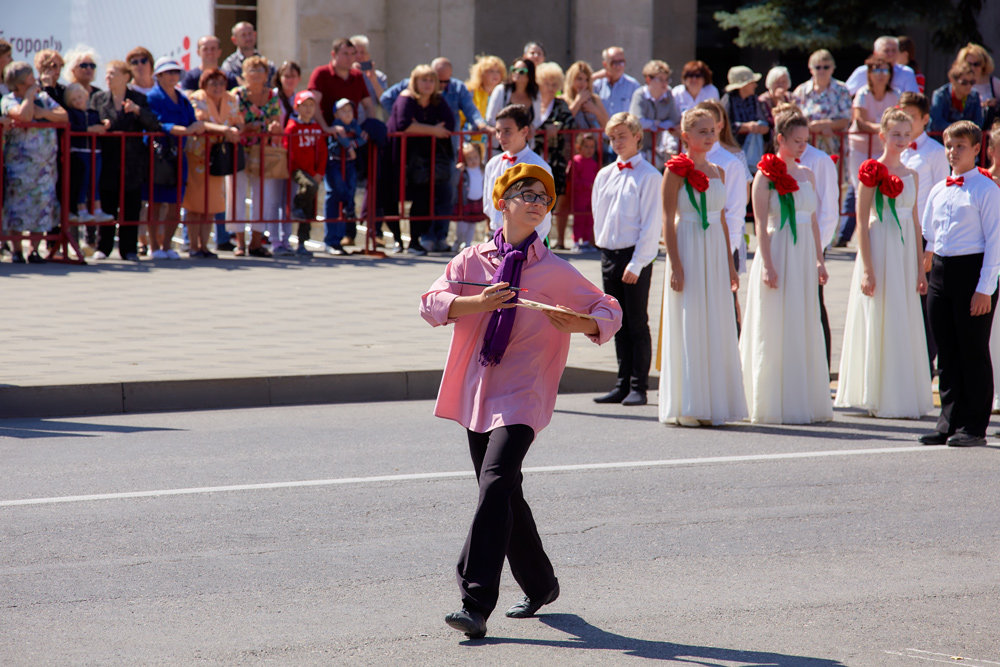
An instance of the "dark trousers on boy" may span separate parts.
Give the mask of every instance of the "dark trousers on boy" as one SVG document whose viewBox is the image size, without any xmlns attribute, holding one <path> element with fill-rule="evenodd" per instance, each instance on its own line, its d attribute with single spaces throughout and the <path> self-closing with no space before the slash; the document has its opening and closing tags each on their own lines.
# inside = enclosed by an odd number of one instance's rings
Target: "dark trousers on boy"
<svg viewBox="0 0 1000 667">
<path fill-rule="evenodd" d="M 316 219 L 316 203 L 319 185 L 318 181 L 304 170 L 297 169 L 292 176 L 296 188 L 292 204 L 292 218 L 300 221 L 297 232 L 300 245 L 310 238 L 310 222 Z"/>
<path fill-rule="evenodd" d="M 467 431 L 470 451 L 479 485 L 479 499 L 472 523 L 457 566 L 457 577 L 464 607 L 488 617 L 496 606 L 504 557 L 508 561 L 512 575 L 528 597 L 542 600 L 556 588 L 557 582 L 551 563 L 544 550 L 530 509 L 523 496 L 521 464 L 534 438 L 534 430 L 525 425 L 516 424 L 498 428 L 486 433 Z"/>
<path fill-rule="evenodd" d="M 324 243 L 334 248 L 340 248 L 347 226 L 346 220 L 351 219 L 350 225 L 354 226 L 355 208 L 354 200 L 357 182 L 356 164 L 354 160 L 342 160 L 340 156 L 334 156 L 327 161 L 325 177 L 326 192 L 324 205 L 325 229 Z"/>
<path fill-rule="evenodd" d="M 635 285 L 622 282 L 622 276 L 633 255 L 634 246 L 623 249 L 602 249 L 602 275 L 604 292 L 618 300 L 623 311 L 622 326 L 615 335 L 615 348 L 619 367 L 616 389 L 623 392 L 636 391 L 644 393 L 648 390 L 648 378 L 651 361 L 651 338 L 648 320 L 648 302 L 652 273 L 652 263 L 643 268 Z"/>
<path fill-rule="evenodd" d="M 989 348 L 989 341 L 993 316 L 992 308 L 997 305 L 997 291 L 993 292 L 991 300 L 992 307 L 989 313 L 975 317 L 970 315 L 970 304 L 978 282 L 983 263 L 983 253 L 950 257 L 933 256 L 927 299 L 928 315 L 937 345 L 941 412 L 936 428 L 938 432 L 948 435 L 957 433 L 984 438 L 990 419 L 993 395 L 993 379 Z"/>
<path fill-rule="evenodd" d="M 123 207 L 121 213 L 122 222 L 118 227 L 118 238 L 119 254 L 123 260 L 130 255 L 137 255 L 138 223 L 143 203 L 142 199 L 143 193 L 141 188 L 127 189 L 122 193 Z M 109 257 L 114 249 L 116 228 L 115 223 L 105 223 L 98 228 L 97 249 Z M 106 213 L 118 217 L 119 192 L 118 188 L 101 188 L 100 193 L 102 210 Z"/>
</svg>

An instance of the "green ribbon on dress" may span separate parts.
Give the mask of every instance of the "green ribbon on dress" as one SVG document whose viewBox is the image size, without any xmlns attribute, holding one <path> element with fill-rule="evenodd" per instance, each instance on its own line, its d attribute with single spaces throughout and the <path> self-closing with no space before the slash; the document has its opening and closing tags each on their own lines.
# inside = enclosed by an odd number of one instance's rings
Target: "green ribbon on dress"
<svg viewBox="0 0 1000 667">
<path fill-rule="evenodd" d="M 793 193 L 778 194 L 780 206 L 780 223 L 779 230 L 783 228 L 787 222 L 789 227 L 793 241 L 793 245 L 797 243 L 797 229 L 795 211 L 795 205 Z M 774 190 L 775 188 L 773 181 L 769 181 L 769 189 Z"/>
<path fill-rule="evenodd" d="M 875 205 L 877 216 L 880 222 L 884 222 L 883 216 L 884 208 L 884 196 L 880 189 L 875 189 Z M 905 244 L 901 224 L 897 214 L 894 198 L 889 198 L 889 207 L 894 217 L 900 233 L 901 242 Z"/>
<path fill-rule="evenodd" d="M 707 215 L 706 195 L 705 192 L 699 192 L 701 204 L 700 209 L 696 202 L 693 189 L 689 181 L 685 178 L 684 184 L 692 207 L 700 214 L 703 230 L 707 230 L 709 226 Z"/>
</svg>

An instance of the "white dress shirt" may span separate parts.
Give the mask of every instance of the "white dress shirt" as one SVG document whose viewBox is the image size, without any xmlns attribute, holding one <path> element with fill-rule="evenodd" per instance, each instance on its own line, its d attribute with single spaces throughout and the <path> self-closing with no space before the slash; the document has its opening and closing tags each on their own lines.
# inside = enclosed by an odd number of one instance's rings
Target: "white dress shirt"
<svg viewBox="0 0 1000 667">
<path fill-rule="evenodd" d="M 994 181 L 974 168 L 960 175 L 965 180 L 963 185 L 946 186 L 946 181 L 937 182 L 930 191 L 922 218 L 923 237 L 927 239 L 927 248 L 942 257 L 952 257 L 984 253 L 983 263 L 976 289 L 977 293 L 989 295 L 996 291 L 1000 264 L 1000 189 Z"/>
<path fill-rule="evenodd" d="M 483 203 L 483 211 L 488 216 L 491 230 L 495 231 L 503 227 L 503 220 L 502 213 L 493 207 L 493 189 L 498 178 L 508 168 L 520 163 L 534 164 L 542 167 L 551 174 L 552 170 L 548 163 L 526 145 L 521 151 L 513 155 L 514 161 L 504 160 L 505 156 L 511 156 L 511 154 L 505 151 L 492 157 L 485 167 L 484 178 Z M 536 229 L 539 239 L 545 240 L 551 228 L 551 213 L 548 213 Z"/>
<path fill-rule="evenodd" d="M 616 250 L 635 246 L 626 270 L 637 275 L 649 264 L 654 261 L 658 253 L 662 224 L 660 189 L 662 174 L 639 153 L 626 161 L 619 159 L 602 168 L 596 176 L 592 190 L 592 205 L 595 245 L 601 249 Z M 631 165 L 631 168 L 619 168 L 619 163 Z"/>
<path fill-rule="evenodd" d="M 913 69 L 904 65 L 894 64 L 892 80 L 889 85 L 901 93 L 906 92 L 920 93 L 920 89 Z M 851 75 L 845 83 L 852 97 L 863 87 L 868 84 L 867 71 L 867 65 L 862 64 L 853 71 Z"/>
<path fill-rule="evenodd" d="M 915 141 L 917 149 L 906 148 L 901 155 L 901 161 L 907 167 L 917 172 L 918 177 L 917 190 L 917 206 L 918 216 L 922 216 L 925 209 L 928 194 L 934 185 L 950 176 L 950 169 L 944 147 L 937 141 L 929 137 L 925 131 Z"/>
<path fill-rule="evenodd" d="M 839 190 L 836 165 L 828 153 L 808 144 L 806 150 L 800 158 L 800 163 L 810 169 L 814 174 L 818 204 L 816 213 L 820 236 L 821 247 L 826 248 L 833 240 L 839 221 Z"/>
<path fill-rule="evenodd" d="M 734 154 L 729 151 L 717 141 L 706 155 L 708 161 L 719 166 L 725 175 L 726 202 L 724 212 L 729 234 L 730 247 L 733 252 L 740 247 L 745 233 L 745 221 L 748 198 L 747 177 L 749 173 L 743 162 Z"/>
</svg>

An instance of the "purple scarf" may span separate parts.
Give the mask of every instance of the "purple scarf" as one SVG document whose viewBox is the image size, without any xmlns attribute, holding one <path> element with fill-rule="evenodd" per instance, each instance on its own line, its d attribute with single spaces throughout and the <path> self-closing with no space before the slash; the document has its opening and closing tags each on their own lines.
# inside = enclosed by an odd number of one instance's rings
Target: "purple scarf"
<svg viewBox="0 0 1000 667">
<path fill-rule="evenodd" d="M 480 355 L 480 365 L 487 366 L 499 364 L 506 350 L 516 315 L 516 308 L 494 310 L 487 326 Z M 494 242 L 497 247 L 501 262 L 492 279 L 491 283 L 507 282 L 510 286 L 519 287 L 522 269 L 527 256 L 527 249 L 538 237 L 534 231 L 521 243 L 516 247 L 504 241 L 502 228 L 494 233 Z M 517 295 L 505 303 L 516 303 Z"/>
</svg>

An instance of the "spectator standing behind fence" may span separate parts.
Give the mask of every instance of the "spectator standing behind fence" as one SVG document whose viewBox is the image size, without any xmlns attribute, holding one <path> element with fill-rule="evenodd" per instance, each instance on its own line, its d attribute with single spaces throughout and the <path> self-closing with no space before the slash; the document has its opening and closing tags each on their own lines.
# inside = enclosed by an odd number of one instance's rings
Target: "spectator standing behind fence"
<svg viewBox="0 0 1000 667">
<path fill-rule="evenodd" d="M 138 228 L 149 164 L 148 147 L 142 136 L 121 137 L 107 134 L 98 139 L 106 159 L 100 175 L 100 193 L 103 210 L 110 215 L 120 218 L 118 228 L 118 250 L 121 258 L 130 261 L 139 261 L 137 245 Z M 101 121 L 107 121 L 108 132 L 157 132 L 161 129 L 157 118 L 150 109 L 145 95 L 127 87 L 132 75 L 126 62 L 114 60 L 107 64 L 105 79 L 107 90 L 97 93 L 90 101 L 91 108 L 96 110 Z M 95 259 L 101 255 L 108 258 L 113 250 L 115 239 L 115 224 L 99 227 Z M 124 156 L 124 170 L 120 169 Z"/>
<path fill-rule="evenodd" d="M 222 52 L 221 41 L 214 35 L 206 35 L 199 39 L 197 45 L 197 52 L 202 66 L 191 69 L 184 74 L 181 81 L 181 88 L 188 93 L 201 89 L 201 76 L 203 72 L 212 69 L 219 69 L 219 61 Z M 223 75 L 226 79 L 226 90 L 237 87 L 238 83 L 235 76 L 227 75 L 224 71 Z"/>
<path fill-rule="evenodd" d="M 57 147 L 58 138 L 56 129 L 23 128 L 13 127 L 3 133 L 5 168 L 3 212 L 3 227 L 7 233 L 29 232 L 31 244 L 30 263 L 44 263 L 38 251 L 42 235 L 59 223 L 59 213 L 56 186 L 58 175 Z M 45 122 L 66 123 L 67 113 L 37 85 L 31 65 L 21 61 L 13 61 L 4 69 L 4 82 L 10 91 L 0 99 L 0 114 L 24 123 Z M 25 263 L 20 240 L 13 243 L 13 263 Z"/>
<path fill-rule="evenodd" d="M 461 185 L 460 197 L 455 214 L 461 219 L 457 221 L 454 249 L 456 253 L 476 243 L 476 228 L 479 221 L 485 219 L 483 208 L 484 169 L 483 164 L 483 144 L 466 142 L 462 146 L 462 159 L 457 168 Z"/>
<path fill-rule="evenodd" d="M 536 68 L 546 62 L 546 53 L 542 44 L 535 41 L 529 41 L 524 46 L 522 50 L 522 57 L 532 61 L 535 64 Z"/>
<path fill-rule="evenodd" d="M 507 106 L 517 104 L 525 107 L 529 113 L 529 121 L 532 129 L 538 128 L 544 120 L 541 111 L 541 106 L 536 76 L 535 66 L 532 61 L 521 58 L 514 61 L 510 69 L 510 80 L 501 86 L 497 86 L 492 92 L 487 107 L 486 121 L 490 126 L 495 127 L 498 113 Z"/>
<path fill-rule="evenodd" d="M 367 119 L 377 118 L 377 112 L 373 99 L 369 93 L 362 72 L 352 67 L 357 52 L 350 39 L 340 38 L 333 42 L 330 62 L 314 69 L 310 76 L 308 89 L 318 92 L 321 114 L 316 118 L 325 131 L 332 132 L 336 101 L 342 98 L 349 99 L 357 114 L 357 106 L 362 106 Z"/>
<path fill-rule="evenodd" d="M 183 206 L 187 213 L 186 222 L 190 244 L 189 256 L 193 258 L 213 259 L 218 256 L 207 248 L 212 224 L 216 215 L 226 211 L 225 176 L 209 174 L 209 158 L 213 146 L 222 142 L 229 142 L 232 149 L 239 143 L 243 122 L 236 97 L 226 90 L 227 77 L 218 67 L 202 71 L 198 90 L 190 95 L 196 118 L 204 124 L 206 134 L 188 140 L 186 148 L 190 175 L 183 202 Z M 233 167 L 235 149 L 231 151 L 225 167 L 229 170 Z"/>
<path fill-rule="evenodd" d="M 959 52 L 955 62 L 964 62 L 971 67 L 975 78 L 974 91 L 978 94 L 984 117 L 982 126 L 988 132 L 1000 115 L 1000 79 L 993 75 L 995 65 L 992 57 L 986 49 L 979 45 L 969 42 Z"/>
<path fill-rule="evenodd" d="M 983 122 L 983 112 L 978 93 L 972 88 L 976 81 L 974 70 L 964 61 L 956 61 L 948 71 L 949 82 L 934 91 L 932 98 L 930 111 L 932 132 L 942 132 L 952 123 L 962 120 L 969 120 L 982 128 Z"/>
<path fill-rule="evenodd" d="M 575 152 L 568 168 L 568 174 L 572 203 L 574 250 L 578 252 L 594 250 L 594 224 L 592 210 L 592 193 L 593 185 L 600 167 L 598 148 L 598 135 L 589 133 L 579 133 L 574 136 L 574 146 Z M 559 245 L 565 245 L 564 237 L 558 237 Z"/>
<path fill-rule="evenodd" d="M 505 83 L 506 67 L 503 61 L 499 57 L 491 55 L 479 55 L 469 70 L 469 78 L 465 84 L 473 98 L 473 102 L 482 117 L 486 119 L 488 102 L 491 94 L 496 87 Z"/>
<path fill-rule="evenodd" d="M 908 67 L 913 70 L 917 84 L 919 93 L 924 95 L 926 82 L 925 76 L 920 70 L 916 58 L 916 47 L 912 39 L 907 36 L 898 36 L 899 52 L 895 63 Z"/>
<path fill-rule="evenodd" d="M 764 105 L 769 123 L 773 131 L 774 124 L 773 111 L 774 107 L 791 101 L 791 76 L 787 68 L 783 66 L 775 66 L 770 69 L 765 77 L 765 85 L 766 91 L 757 98 Z"/>
<path fill-rule="evenodd" d="M 151 220 L 160 220 L 160 225 L 152 222 L 148 225 L 152 259 L 179 259 L 179 255 L 172 247 L 173 234 L 178 224 L 180 213 L 179 209 L 188 175 L 188 167 L 184 149 L 184 137 L 202 133 L 205 125 L 196 119 L 192 104 L 177 88 L 182 72 L 180 65 L 174 59 L 162 58 L 155 63 L 154 72 L 158 86 L 146 96 L 151 109 L 158 119 L 164 132 L 169 135 L 163 145 L 176 145 L 176 160 L 180 161 L 180 179 L 176 185 L 154 185 Z M 172 166 L 176 173 L 176 162 Z"/>
<path fill-rule="evenodd" d="M 97 56 L 93 50 L 85 46 L 79 46 L 66 54 L 66 62 L 63 74 L 67 82 L 80 84 L 85 90 L 89 98 L 101 89 L 92 85 L 96 75 L 97 63 Z"/>
<path fill-rule="evenodd" d="M 295 117 L 296 111 L 294 103 L 301 81 L 301 67 L 295 61 L 284 61 L 277 69 L 275 84 L 281 109 L 280 122 L 283 127 L 287 126 L 288 121 Z"/>
<path fill-rule="evenodd" d="M 254 26 L 250 22 L 240 21 L 231 28 L 231 41 L 236 47 L 236 51 L 228 56 L 219 68 L 229 77 L 233 77 L 239 84 L 243 85 L 247 82 L 243 79 L 244 61 L 251 56 L 263 57 L 256 47 L 257 39 L 257 33 Z M 269 84 L 275 80 L 275 66 L 265 59 L 267 66 L 267 83 Z"/>
<path fill-rule="evenodd" d="M 244 124 L 243 144 L 247 152 L 247 169 L 236 174 L 233 180 L 235 188 L 235 212 L 232 219 L 239 222 L 227 223 L 227 230 L 236 234 L 237 244 L 234 254 L 238 256 L 271 257 L 272 253 L 263 247 L 263 233 L 267 228 L 273 231 L 272 244 L 279 243 L 277 224 L 262 222 L 277 220 L 283 195 L 282 185 L 284 181 L 268 173 L 265 155 L 266 147 L 272 144 L 271 134 L 280 134 L 282 130 L 277 90 L 269 88 L 267 60 L 260 56 L 251 56 L 243 60 L 243 80 L 247 83 L 234 90 Z M 248 247 L 245 232 L 246 220 L 250 221 L 251 235 Z M 251 201 L 249 214 L 244 202 L 248 195 Z"/>
<path fill-rule="evenodd" d="M 350 254 L 341 247 L 347 226 L 353 227 L 356 215 L 355 198 L 357 183 L 357 158 L 360 147 L 366 143 L 365 137 L 358 122 L 355 118 L 352 106 L 347 98 L 341 98 L 335 104 L 336 112 L 334 125 L 343 131 L 327 138 L 327 159 L 335 164 L 332 170 L 328 169 L 334 189 L 333 199 L 327 199 L 334 215 L 326 215 L 325 240 L 329 254 L 338 255 Z"/>
<path fill-rule="evenodd" d="M 297 255 L 311 256 L 305 245 L 310 236 L 311 222 L 316 219 L 316 201 L 319 187 L 319 183 L 326 171 L 327 155 L 327 138 L 322 128 L 316 120 L 318 105 L 316 101 L 316 93 L 307 90 L 297 93 L 293 101 L 296 111 L 296 116 L 288 119 L 285 129 L 285 141 L 289 151 L 291 177 L 296 187 L 291 213 L 292 219 L 300 221 L 297 232 L 298 242 Z"/>
<path fill-rule="evenodd" d="M 557 225 L 557 237 L 560 241 L 555 248 L 565 249 L 564 239 L 570 205 L 569 199 L 565 197 L 566 191 L 566 172 L 569 160 L 565 131 L 574 129 L 575 123 L 568 104 L 558 94 L 563 87 L 564 77 L 560 66 L 553 62 L 545 62 L 537 69 L 537 79 L 539 86 L 539 97 L 544 120 L 539 129 L 544 131 L 544 135 L 535 137 L 534 149 L 551 167 L 557 195 L 553 216 Z"/>
<path fill-rule="evenodd" d="M 139 46 L 132 49 L 126 56 L 126 61 L 130 66 L 132 77 L 130 88 L 147 96 L 157 87 L 153 72 L 154 60 L 150 51 L 144 47 Z"/>
<path fill-rule="evenodd" d="M 410 213 L 410 242 L 407 250 L 411 254 L 424 256 L 427 252 L 420 240 L 429 227 L 428 221 L 412 219 L 432 215 L 443 217 L 449 214 L 452 197 L 448 189 L 455 155 L 449 129 L 454 125 L 454 115 L 438 90 L 438 76 L 430 65 L 418 65 L 410 74 L 408 87 L 395 102 L 389 122 L 389 131 L 406 133 L 405 144 L 406 161 L 405 165 L 406 197 L 411 200 Z M 431 206 L 431 183 L 434 187 L 433 214 Z"/>
<path fill-rule="evenodd" d="M 356 53 L 356 60 L 351 67 L 362 73 L 369 96 L 374 100 L 379 99 L 389 83 L 387 76 L 383 71 L 376 69 L 369 50 L 371 42 L 367 36 L 361 34 L 350 37 L 350 41 L 354 45 Z M 362 108 L 358 115 L 359 124 L 366 119 L 360 114 L 366 111 Z"/>
<path fill-rule="evenodd" d="M 601 132 L 606 124 L 609 116 L 601 99 L 595 94 L 592 80 L 593 70 L 587 62 L 580 60 L 572 64 L 567 71 L 563 97 L 569 106 L 574 119 L 574 128 L 579 129 L 595 129 Z"/>
<path fill-rule="evenodd" d="M 641 70 L 646 83 L 633 93 L 629 112 L 638 119 L 644 131 L 642 145 L 645 157 L 653 166 L 662 167 L 670 156 L 677 151 L 678 144 L 677 139 L 681 117 L 670 88 L 671 70 L 668 64 L 661 60 L 650 60 Z"/>
<path fill-rule="evenodd" d="M 602 101 L 609 116 L 629 110 L 633 94 L 639 87 L 638 81 L 624 72 L 627 64 L 624 50 L 618 46 L 612 46 L 603 50 L 602 55 L 603 70 L 594 73 L 594 91 Z"/>
<path fill-rule="evenodd" d="M 899 42 L 897 38 L 892 36 L 882 36 L 875 40 L 873 54 L 886 62 L 893 69 L 892 76 L 893 86 L 900 92 L 919 92 L 919 87 L 917 83 L 914 71 L 909 67 L 897 63 L 899 52 Z M 854 70 L 845 84 L 853 97 L 859 90 L 867 84 L 867 59 L 865 64 L 861 65 Z"/>
<path fill-rule="evenodd" d="M 72 136 L 70 140 L 70 186 L 68 210 L 69 214 L 68 219 L 72 222 L 106 222 L 114 219 L 101 209 L 100 192 L 97 184 L 100 179 L 102 160 L 101 144 L 87 136 Z M 64 99 L 71 132 L 76 133 L 102 134 L 107 131 L 107 124 L 101 120 L 97 111 L 88 108 L 90 97 L 81 84 L 71 83 L 66 89 Z M 95 192 L 92 215 L 87 208 L 87 203 L 90 198 L 91 168 L 92 152 L 97 175 L 93 180 Z M 93 246 L 96 242 L 96 228 L 92 233 L 88 227 L 87 242 Z"/>
<path fill-rule="evenodd" d="M 1 79 L 4 68 L 12 61 L 12 45 L 5 39 L 0 39 L 0 77 Z M 0 96 L 5 95 L 10 92 L 6 85 L 0 80 Z"/>
<path fill-rule="evenodd" d="M 841 140 L 837 133 L 846 130 L 851 122 L 851 95 L 843 83 L 833 78 L 836 63 L 831 53 L 824 48 L 811 53 L 807 63 L 812 78 L 793 89 L 792 98 L 807 119 L 812 141 L 816 147 L 832 155 L 840 155 Z"/>
<path fill-rule="evenodd" d="M 47 94 L 61 106 L 64 100 L 65 85 L 58 80 L 65 63 L 57 51 L 49 49 L 43 49 L 36 54 L 34 60 L 35 68 L 38 72 L 40 85 Z"/>
<path fill-rule="evenodd" d="M 757 163 L 762 155 L 769 140 L 770 128 L 765 107 L 756 96 L 755 91 L 761 75 L 744 66 L 737 66 L 730 69 L 727 75 L 728 81 L 726 93 L 720 101 L 726 111 L 734 135 L 745 155 L 751 171 L 755 171 Z"/>
<path fill-rule="evenodd" d="M 707 64 L 699 60 L 694 60 L 686 63 L 683 68 L 681 76 L 682 82 L 671 90 L 677 104 L 678 111 L 681 115 L 689 109 L 703 101 L 712 99 L 718 100 L 720 96 L 718 90 L 712 82 L 712 71 Z"/>
</svg>

